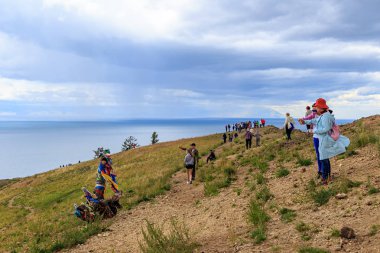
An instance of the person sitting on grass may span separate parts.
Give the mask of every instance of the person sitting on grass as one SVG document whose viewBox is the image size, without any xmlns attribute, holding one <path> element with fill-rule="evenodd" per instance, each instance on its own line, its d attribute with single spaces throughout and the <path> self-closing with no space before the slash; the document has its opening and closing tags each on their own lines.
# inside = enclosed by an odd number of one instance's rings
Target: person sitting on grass
<svg viewBox="0 0 380 253">
<path fill-rule="evenodd" d="M 185 167 L 187 170 L 187 184 L 192 184 L 192 172 L 195 165 L 195 160 L 192 154 L 192 150 L 190 149 L 188 149 L 184 160 L 185 166 Z"/>
<path fill-rule="evenodd" d="M 214 150 L 210 150 L 210 153 L 207 158 L 206 162 L 209 163 L 207 162 L 212 161 L 216 160 L 215 150 L 214 152 Z"/>
</svg>

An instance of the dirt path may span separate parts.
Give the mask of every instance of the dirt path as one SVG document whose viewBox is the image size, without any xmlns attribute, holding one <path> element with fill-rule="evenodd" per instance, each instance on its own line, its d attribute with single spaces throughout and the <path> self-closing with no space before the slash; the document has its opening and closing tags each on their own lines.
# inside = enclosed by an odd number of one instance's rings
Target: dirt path
<svg viewBox="0 0 380 253">
<path fill-rule="evenodd" d="M 249 234 L 247 223 L 245 219 L 246 215 L 247 198 L 241 197 L 245 194 L 250 194 L 243 191 L 239 198 L 234 190 L 237 186 L 244 184 L 241 176 L 229 188 L 225 189 L 216 197 L 205 197 L 203 184 L 195 181 L 193 185 L 186 185 L 186 172 L 180 171 L 173 176 L 171 180 L 172 188 L 166 195 L 160 196 L 150 202 L 142 203 L 132 210 L 128 212 L 123 212 L 118 216 L 110 227 L 108 231 L 91 238 L 84 244 L 76 247 L 67 252 L 139 252 L 139 241 L 142 241 L 142 228 L 146 227 L 146 220 L 160 225 L 165 224 L 169 224 L 170 220 L 174 218 L 185 223 L 190 230 L 191 236 L 196 242 L 201 244 L 201 247 L 196 250 L 196 252 L 236 252 L 237 246 L 243 243 L 241 240 Z"/>
<path fill-rule="evenodd" d="M 34 214 L 34 209 L 32 207 L 19 205 L 14 205 L 14 203 L 15 199 L 19 196 L 14 196 L 8 203 L 8 208 L 10 208 L 25 209 L 29 211 L 29 212 L 26 217 L 27 219 Z"/>
</svg>

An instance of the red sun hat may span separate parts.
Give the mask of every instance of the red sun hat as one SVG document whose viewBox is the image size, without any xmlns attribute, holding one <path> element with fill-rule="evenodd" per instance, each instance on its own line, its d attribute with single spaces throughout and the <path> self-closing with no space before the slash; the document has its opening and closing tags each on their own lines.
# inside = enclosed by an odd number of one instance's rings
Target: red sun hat
<svg viewBox="0 0 380 253">
<path fill-rule="evenodd" d="M 329 108 L 326 103 L 326 100 L 322 98 L 318 98 L 315 103 L 315 107 L 317 107 L 323 109 L 327 109 Z"/>
</svg>

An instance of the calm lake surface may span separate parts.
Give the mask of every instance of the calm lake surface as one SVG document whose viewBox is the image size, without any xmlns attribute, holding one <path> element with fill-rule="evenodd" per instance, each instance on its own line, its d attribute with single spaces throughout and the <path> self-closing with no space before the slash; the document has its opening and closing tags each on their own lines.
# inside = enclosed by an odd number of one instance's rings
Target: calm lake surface
<svg viewBox="0 0 380 253">
<path fill-rule="evenodd" d="M 103 122 L 8 122 L 0 121 L 0 152 L 2 155 L 2 164 L 0 172 L 0 179 L 28 176 L 56 168 L 63 164 L 76 163 L 79 161 L 89 160 L 93 158 L 93 151 L 99 147 L 110 148 L 112 153 L 121 152 L 121 145 L 128 136 L 132 136 L 136 137 L 140 145 L 148 145 L 153 131 L 157 131 L 160 142 L 224 132 L 224 126 L 229 123 L 240 122 L 248 119 L 182 119 L 180 120 L 134 120 Z M 282 127 L 284 119 L 266 119 L 267 124 Z M 351 122 L 354 120 L 337 120 L 337 123 L 342 124 Z M 295 127 L 304 129 L 303 126 L 298 125 Z"/>
</svg>

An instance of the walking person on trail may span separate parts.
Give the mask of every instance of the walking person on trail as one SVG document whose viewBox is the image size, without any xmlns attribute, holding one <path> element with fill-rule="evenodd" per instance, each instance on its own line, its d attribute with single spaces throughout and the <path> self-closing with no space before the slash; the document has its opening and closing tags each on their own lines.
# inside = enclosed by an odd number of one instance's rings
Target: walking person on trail
<svg viewBox="0 0 380 253">
<path fill-rule="evenodd" d="M 285 121 L 284 126 L 286 132 L 287 138 L 287 140 L 291 140 L 291 134 L 294 128 L 295 123 L 294 119 L 290 116 L 290 113 L 286 113 L 286 117 Z"/>
<path fill-rule="evenodd" d="M 317 110 L 317 114 L 319 117 L 308 120 L 300 120 L 304 124 L 314 124 L 313 132 L 317 137 L 319 141 L 318 149 L 322 172 L 322 179 L 321 183 L 326 186 L 331 178 L 331 165 L 329 159 L 335 156 L 345 152 L 350 143 L 349 139 L 339 133 L 339 127 L 336 125 L 334 116 L 330 112 L 325 100 L 322 98 L 318 98 L 315 103 L 315 106 Z"/>
<path fill-rule="evenodd" d="M 225 132 L 227 132 L 228 128 L 227 124 L 226 126 L 225 124 Z"/>
<path fill-rule="evenodd" d="M 247 129 L 245 136 L 246 144 L 246 149 L 247 149 L 251 148 L 252 142 L 252 135 L 251 131 Z"/>
<path fill-rule="evenodd" d="M 233 140 L 233 134 L 232 136 L 229 132 L 228 136 L 229 142 L 232 142 Z"/>
<path fill-rule="evenodd" d="M 192 172 L 195 166 L 195 158 L 194 158 L 192 153 L 192 149 L 187 149 L 187 152 L 184 160 L 185 166 L 185 167 L 187 170 L 187 184 L 192 184 Z"/>
<path fill-rule="evenodd" d="M 312 112 L 314 111 L 310 110 L 310 106 L 308 106 L 306 107 L 305 118 L 312 114 L 314 113 Z M 310 124 L 306 124 L 306 126 L 308 134 L 311 133 L 311 126 Z"/>
<path fill-rule="evenodd" d="M 224 133 L 222 137 L 223 138 L 223 142 L 226 143 L 227 137 L 226 133 Z"/>
<path fill-rule="evenodd" d="M 313 136 L 313 141 L 314 147 L 316 154 L 317 163 L 318 167 L 318 171 L 317 178 L 319 179 L 322 175 L 322 167 L 321 162 L 319 157 L 319 153 L 318 149 L 319 145 L 319 140 L 317 134 L 314 133 Z M 301 119 L 299 119 L 299 121 L 302 125 L 305 120 L 310 120 L 315 118 L 319 116 L 317 114 L 317 110 L 314 103 L 312 106 L 312 113 L 305 117 Z M 310 131 L 312 134 L 314 128 L 313 124 L 310 125 Z"/>
<path fill-rule="evenodd" d="M 259 132 L 259 129 L 256 129 L 256 131 L 254 135 L 256 139 L 256 147 L 260 146 L 260 141 L 262 136 Z"/>
<path fill-rule="evenodd" d="M 192 153 L 192 155 L 194 159 L 194 168 L 192 170 L 192 181 L 194 181 L 196 176 L 196 171 L 198 168 L 199 160 L 200 158 L 198 150 L 196 149 L 196 145 L 197 144 L 193 143 L 190 145 L 190 149 Z M 180 146 L 179 148 L 185 151 L 187 150 L 187 149 Z"/>
<path fill-rule="evenodd" d="M 232 131 L 231 130 L 231 126 L 232 125 L 228 124 L 228 132 Z"/>
</svg>

